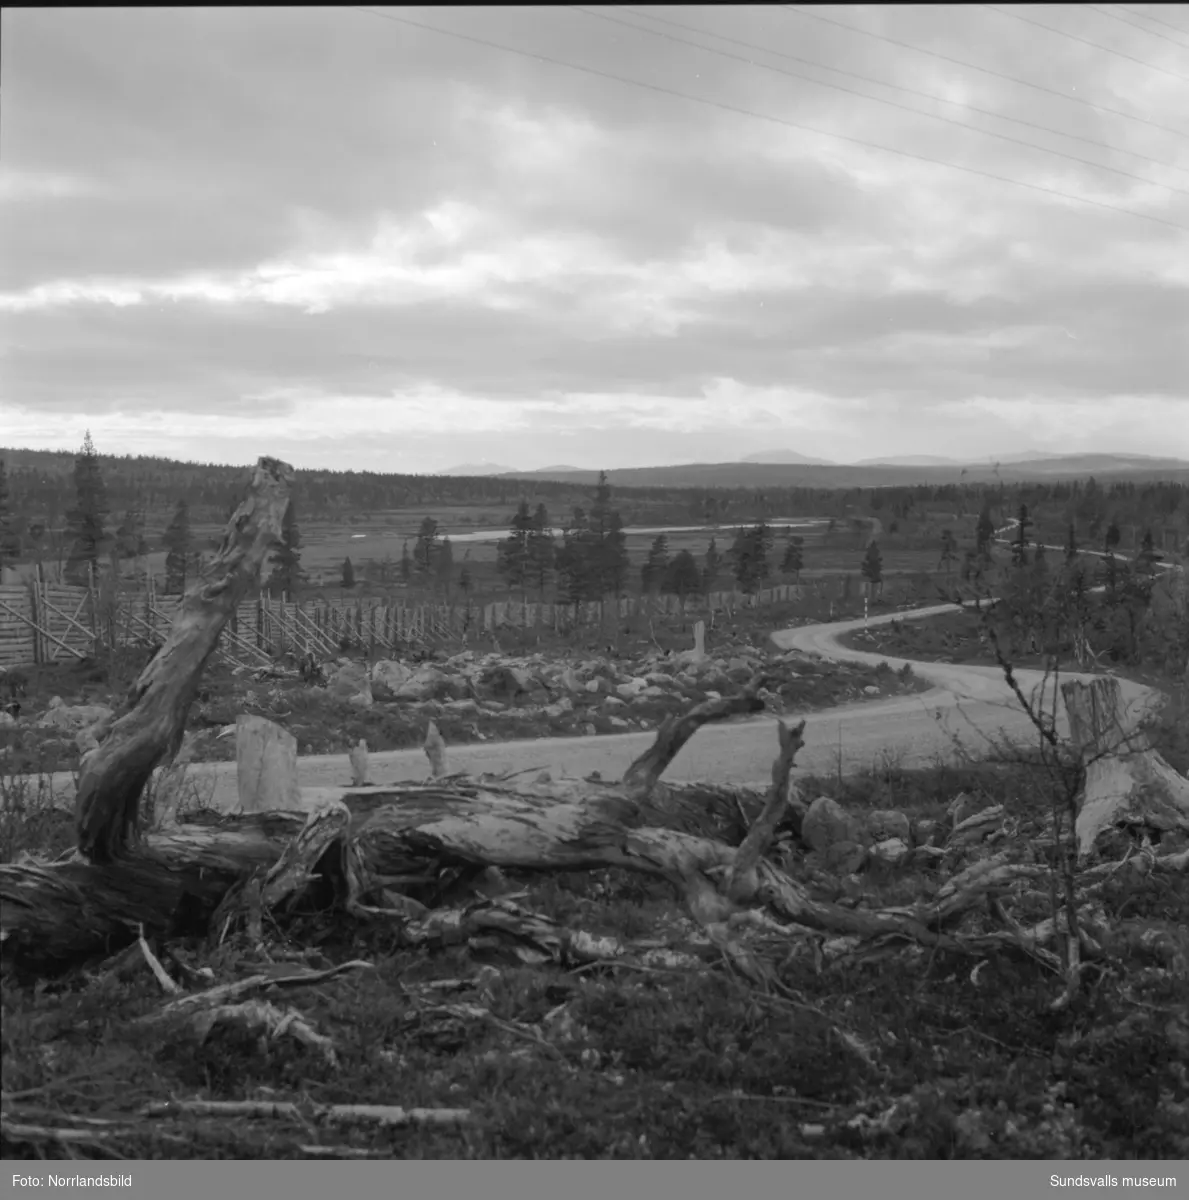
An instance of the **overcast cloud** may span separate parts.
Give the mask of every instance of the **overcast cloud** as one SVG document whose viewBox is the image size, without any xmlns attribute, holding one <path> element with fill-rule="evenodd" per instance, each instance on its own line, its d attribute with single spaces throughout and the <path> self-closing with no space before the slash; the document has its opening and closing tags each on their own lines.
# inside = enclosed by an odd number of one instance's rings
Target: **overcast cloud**
<svg viewBox="0 0 1189 1200">
<path fill-rule="evenodd" d="M 1189 6 L 965 6 L 533 8 L 5 9 L 0 153 L 0 445 L 76 448 L 88 426 L 100 451 L 240 462 L 271 452 L 302 465 L 415 472 L 483 459 L 528 468 L 562 462 L 588 467 L 727 460 L 770 447 L 844 461 L 885 454 L 1004 455 L 1013 450 L 1115 450 L 1189 456 Z M 714 102 L 716 107 L 375 16 L 377 12 Z M 1043 92 L 867 35 L 874 34 L 1053 89 Z M 1032 185 L 1041 192 L 873 148 L 878 145 Z M 826 82 L 961 123 L 956 125 L 821 85 Z M 1086 141 L 975 113 L 969 105 Z M 854 75 L 958 102 L 935 102 Z"/>
</svg>

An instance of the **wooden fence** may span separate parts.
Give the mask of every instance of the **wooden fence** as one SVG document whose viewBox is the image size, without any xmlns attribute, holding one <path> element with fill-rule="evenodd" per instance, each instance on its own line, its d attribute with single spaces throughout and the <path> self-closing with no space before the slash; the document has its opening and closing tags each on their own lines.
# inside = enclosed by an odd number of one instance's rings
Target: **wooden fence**
<svg viewBox="0 0 1189 1200">
<path fill-rule="evenodd" d="M 823 597 L 849 594 L 850 587 L 841 577 L 764 589 L 752 595 L 735 592 L 717 592 L 681 600 L 674 596 L 631 597 L 576 605 L 506 601 L 485 604 L 413 605 L 376 598 L 290 601 L 265 594 L 240 605 L 223 631 L 218 650 L 222 657 L 240 664 L 262 665 L 287 652 L 325 657 L 339 653 L 344 643 L 390 653 L 457 639 L 468 633 L 509 628 L 567 631 L 636 615 L 710 614 L 795 600 L 811 593 Z M 165 637 L 175 617 L 180 597 L 159 595 L 153 588 L 116 592 L 101 585 L 91 588 L 36 582 L 0 585 L 0 667 L 47 663 L 94 655 L 98 646 L 153 645 Z"/>
</svg>

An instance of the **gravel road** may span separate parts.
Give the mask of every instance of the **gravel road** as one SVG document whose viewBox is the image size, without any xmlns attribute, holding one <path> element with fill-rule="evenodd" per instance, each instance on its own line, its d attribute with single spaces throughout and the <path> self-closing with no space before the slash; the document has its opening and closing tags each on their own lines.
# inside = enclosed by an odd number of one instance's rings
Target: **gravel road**
<svg viewBox="0 0 1189 1200">
<path fill-rule="evenodd" d="M 935 685 L 929 692 L 837 707 L 807 717 L 806 744 L 796 760 L 799 774 L 826 774 L 853 771 L 890 758 L 904 766 L 923 765 L 954 754 L 953 737 L 973 753 L 986 748 L 990 737 L 1005 736 L 1034 743 L 1037 735 L 995 667 L 912 662 L 913 672 Z M 653 740 L 652 732 L 591 737 L 538 739 L 461 745 L 448 748 L 448 769 L 471 773 L 515 771 L 536 767 L 581 778 L 597 770 L 605 778 L 617 778 Z M 766 782 L 777 745 L 774 717 L 762 717 L 703 727 L 682 750 L 664 776 L 672 781 Z M 831 660 L 872 663 L 884 661 L 897 670 L 906 662 L 838 645 L 838 636 L 864 625 L 861 619 L 780 630 L 770 636 L 779 649 L 807 651 Z M 370 776 L 375 784 L 426 779 L 429 763 L 420 748 L 371 753 Z M 221 809 L 237 804 L 235 763 L 196 764 L 189 773 L 200 795 Z M 347 756 L 343 754 L 299 757 L 299 784 L 304 788 L 339 787 L 351 782 Z M 954 610 L 951 604 L 870 617 L 868 625 L 928 617 Z M 53 776 L 53 792 L 63 805 L 73 802 L 73 776 L 59 772 Z M 1148 688 L 1121 679 L 1124 695 L 1129 703 L 1147 703 L 1154 697 Z M 1043 673 L 1021 669 L 1016 676 L 1026 693 L 1033 693 L 1042 683 Z"/>
</svg>

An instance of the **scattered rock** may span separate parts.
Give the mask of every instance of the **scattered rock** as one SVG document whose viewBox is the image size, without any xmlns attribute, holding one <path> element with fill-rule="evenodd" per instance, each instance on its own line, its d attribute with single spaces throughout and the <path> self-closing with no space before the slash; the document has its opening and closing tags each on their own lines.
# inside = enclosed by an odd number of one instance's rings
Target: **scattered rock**
<svg viewBox="0 0 1189 1200">
<path fill-rule="evenodd" d="M 237 781 L 240 808 L 247 813 L 269 811 L 276 809 L 292 811 L 302 808 L 296 767 L 297 743 L 293 735 L 273 722 L 254 714 L 241 714 L 236 723 Z"/>
<path fill-rule="evenodd" d="M 366 666 L 362 663 L 346 661 L 329 676 L 326 687 L 329 694 L 352 705 L 362 708 L 371 708 L 374 702 L 371 684 Z"/>
<path fill-rule="evenodd" d="M 827 868 L 839 874 L 850 875 L 861 869 L 867 858 L 867 848 L 852 840 L 843 839 L 829 845 L 821 854 Z"/>
<path fill-rule="evenodd" d="M 860 838 L 859 823 L 837 802 L 828 796 L 820 796 L 811 803 L 802 821 L 801 838 L 813 850 L 825 853 L 833 845 L 843 842 L 858 842 Z"/>
<path fill-rule="evenodd" d="M 867 830 L 874 841 L 878 842 L 890 839 L 899 839 L 907 844 L 911 842 L 911 824 L 907 815 L 901 811 L 892 809 L 875 810 L 867 814 L 866 819 Z"/>
<path fill-rule="evenodd" d="M 893 837 L 876 842 L 871 848 L 870 853 L 872 858 L 876 859 L 886 865 L 893 866 L 900 865 L 906 861 L 910 853 L 910 848 L 906 841 L 898 837 Z"/>
<path fill-rule="evenodd" d="M 865 694 L 873 696 L 881 694 L 881 688 L 876 685 L 866 685 L 863 690 Z"/>
<path fill-rule="evenodd" d="M 39 728 L 57 728 L 72 732 L 76 732 L 95 725 L 102 720 L 111 720 L 114 711 L 107 705 L 65 705 L 59 696 L 51 698 L 48 709 L 36 723 Z"/>
<path fill-rule="evenodd" d="M 411 678 L 414 673 L 413 669 L 403 663 L 390 660 L 380 660 L 373 665 L 371 673 L 371 683 L 382 685 L 392 692 L 396 692 L 400 687 Z"/>
</svg>

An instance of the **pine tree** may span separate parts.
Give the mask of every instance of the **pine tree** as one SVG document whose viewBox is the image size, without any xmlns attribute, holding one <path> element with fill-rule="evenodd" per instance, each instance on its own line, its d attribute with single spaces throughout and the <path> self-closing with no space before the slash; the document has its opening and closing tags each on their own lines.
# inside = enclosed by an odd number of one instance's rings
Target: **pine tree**
<svg viewBox="0 0 1189 1200">
<path fill-rule="evenodd" d="M 557 553 L 556 561 L 559 597 L 564 603 L 577 605 L 587 598 L 591 590 L 591 545 L 586 513 L 581 507 L 574 507 L 571 520 L 562 529 L 562 543 Z"/>
<path fill-rule="evenodd" d="M 274 566 L 267 585 L 269 591 L 294 598 L 305 578 L 300 561 L 301 540 L 294 503 L 291 497 L 286 508 L 282 522 L 281 539 L 272 552 Z"/>
<path fill-rule="evenodd" d="M 768 555 L 772 540 L 771 529 L 762 521 L 753 527 L 739 529 L 729 554 L 736 579 L 740 587 L 749 592 L 754 591 L 769 575 Z"/>
<path fill-rule="evenodd" d="M 946 572 L 947 576 L 952 574 L 957 557 L 957 544 L 953 532 L 949 529 L 944 529 L 941 535 L 941 555 L 939 564 Z"/>
<path fill-rule="evenodd" d="M 992 556 L 992 549 L 995 527 L 991 515 L 989 502 L 985 502 L 981 510 L 976 527 L 976 543 L 977 551 L 984 561 L 989 562 Z"/>
<path fill-rule="evenodd" d="M 439 585 L 442 589 L 444 595 L 448 597 L 453 577 L 454 562 L 452 545 L 448 535 L 445 535 L 438 546 L 434 564 L 434 569 Z"/>
<path fill-rule="evenodd" d="M 509 536 L 497 543 L 497 569 L 504 577 L 510 590 L 521 590 L 526 588 L 532 564 L 531 545 L 534 528 L 534 522 L 527 499 L 522 498 L 516 512 L 511 519 Z"/>
<path fill-rule="evenodd" d="M 612 510 L 608 518 L 607 527 L 602 546 L 602 558 L 603 568 L 601 580 L 602 594 L 609 592 L 619 597 L 625 589 L 630 566 L 630 560 L 627 550 L 623 522 L 618 511 Z"/>
<path fill-rule="evenodd" d="M 1137 569 L 1144 574 L 1152 574 L 1157 558 L 1152 531 L 1148 527 L 1142 535 L 1140 550 L 1136 561 Z"/>
<path fill-rule="evenodd" d="M 1104 536 L 1104 550 L 1109 553 L 1114 551 L 1118 546 L 1121 540 L 1121 535 L 1119 527 L 1115 519 L 1112 517 Z"/>
<path fill-rule="evenodd" d="M 782 574 L 793 576 L 799 583 L 799 576 L 803 566 L 803 537 L 790 537 L 786 545 L 780 568 Z"/>
<path fill-rule="evenodd" d="M 345 589 L 353 589 L 356 585 L 356 576 L 354 567 L 349 556 L 344 559 L 341 570 L 341 586 Z"/>
<path fill-rule="evenodd" d="M 1078 546 L 1076 536 L 1075 522 L 1071 521 L 1068 523 L 1066 541 L 1064 551 L 1065 559 L 1067 563 L 1073 562 L 1076 558 L 1078 553 Z"/>
<path fill-rule="evenodd" d="M 712 537 L 707 549 L 702 570 L 702 586 L 706 593 L 712 592 L 714 583 L 718 580 L 721 570 L 721 556 L 716 545 L 716 539 Z"/>
<path fill-rule="evenodd" d="M 116 532 L 116 550 L 120 559 L 141 557 L 149 551 L 144 535 L 144 514 L 142 508 L 137 505 L 127 508 Z"/>
<path fill-rule="evenodd" d="M 686 597 L 699 591 L 701 584 L 700 574 L 695 559 L 689 550 L 683 549 L 674 556 L 667 566 L 662 583 L 662 591 L 668 594 L 676 595 L 684 602 Z"/>
<path fill-rule="evenodd" d="M 192 540 L 187 499 L 183 497 L 177 501 L 174 513 L 164 533 L 163 541 L 167 551 L 165 566 L 166 575 L 165 594 L 181 594 L 185 592 L 188 570 L 192 555 Z"/>
<path fill-rule="evenodd" d="M 413 566 L 418 575 L 427 580 L 433 568 L 438 542 L 438 523 L 434 518 L 426 516 L 422 521 L 413 551 Z"/>
<path fill-rule="evenodd" d="M 1029 530 L 1032 523 L 1029 517 L 1028 509 L 1025 504 L 1021 504 L 1018 511 L 1016 535 L 1011 545 L 1012 562 L 1014 566 L 1019 567 L 1026 565 L 1028 561 L 1027 550 L 1029 542 Z"/>
<path fill-rule="evenodd" d="M 655 538 L 641 571 L 642 590 L 647 593 L 658 592 L 661 588 L 669 560 L 666 534 L 662 533 Z"/>
<path fill-rule="evenodd" d="M 402 544 L 402 553 L 399 570 L 402 582 L 407 585 L 410 580 L 412 572 L 412 562 L 407 539 Z"/>
<path fill-rule="evenodd" d="M 865 556 L 861 565 L 861 572 L 864 578 L 868 581 L 873 595 L 878 594 L 882 586 L 882 555 L 877 542 L 873 539 L 868 546 Z"/>
<path fill-rule="evenodd" d="M 547 509 L 543 503 L 539 503 L 533 515 L 531 532 L 528 539 L 529 577 L 542 598 L 550 576 L 554 570 L 556 558 L 556 549 Z"/>
<path fill-rule="evenodd" d="M 0 459 L 0 581 L 3 577 L 3 568 L 14 564 L 20 552 L 20 540 L 17 530 L 17 525 L 13 511 L 10 491 L 7 476 L 5 460 Z"/>
<path fill-rule="evenodd" d="M 86 585 L 92 573 L 98 571 L 101 556 L 106 547 L 107 538 L 105 523 L 109 513 L 106 492 L 97 455 L 88 429 L 74 465 L 75 507 L 67 513 L 66 536 L 70 547 L 66 569 L 67 579 L 75 584 Z"/>
</svg>

